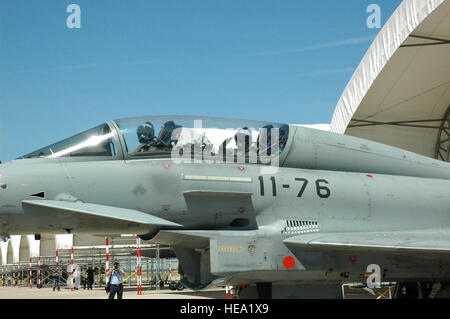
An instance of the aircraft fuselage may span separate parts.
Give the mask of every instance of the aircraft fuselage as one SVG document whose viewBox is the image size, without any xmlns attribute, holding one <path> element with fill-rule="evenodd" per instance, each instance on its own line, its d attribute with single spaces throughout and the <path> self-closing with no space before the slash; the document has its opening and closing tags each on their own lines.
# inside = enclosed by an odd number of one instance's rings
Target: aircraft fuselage
<svg viewBox="0 0 450 319">
<path fill-rule="evenodd" d="M 24 234 L 39 232 L 59 233 L 69 228 L 74 233 L 92 232 L 105 234 L 111 231 L 105 223 L 101 229 L 93 229 L 88 225 L 75 225 L 68 221 L 43 218 L 25 214 L 21 200 L 45 199 L 84 202 L 133 209 L 181 224 L 187 229 L 254 229 L 261 225 L 274 227 L 274 233 L 280 233 L 286 227 L 301 227 L 294 222 L 314 222 L 315 231 L 327 232 L 404 230 L 408 229 L 442 227 L 450 226 L 450 212 L 448 204 L 450 180 L 363 173 L 357 173 L 260 166 L 261 165 L 176 163 L 169 159 L 147 160 L 75 162 L 60 162 L 34 159 L 14 161 L 0 167 L 1 181 L 7 187 L 0 190 L 0 204 L 3 233 Z M 215 192 L 221 194 L 229 192 L 231 197 L 214 197 Z M 248 194 L 248 199 L 237 195 L 233 197 L 233 193 Z M 231 225 L 235 219 L 240 219 L 235 226 Z"/>
</svg>

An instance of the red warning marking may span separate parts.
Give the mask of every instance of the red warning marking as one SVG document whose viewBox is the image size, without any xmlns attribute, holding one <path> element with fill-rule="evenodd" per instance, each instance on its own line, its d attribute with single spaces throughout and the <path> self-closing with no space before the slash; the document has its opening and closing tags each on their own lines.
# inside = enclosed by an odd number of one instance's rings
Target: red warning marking
<svg viewBox="0 0 450 319">
<path fill-rule="evenodd" d="M 373 175 L 367 174 L 366 175 L 367 177 L 372 178 L 373 178 Z"/>
<path fill-rule="evenodd" d="M 356 256 L 350 256 L 349 259 L 352 264 L 354 264 L 356 262 L 357 258 Z"/>
<path fill-rule="evenodd" d="M 294 267 L 295 263 L 295 259 L 291 256 L 286 256 L 283 260 L 283 264 L 286 268 L 290 269 Z"/>
<path fill-rule="evenodd" d="M 162 166 L 167 170 L 172 166 L 169 164 L 163 164 Z"/>
<path fill-rule="evenodd" d="M 438 264 L 439 268 L 442 268 L 443 267 L 443 263 L 442 259 L 439 259 L 439 263 Z"/>
<path fill-rule="evenodd" d="M 245 171 L 246 168 L 242 166 L 238 166 L 238 168 L 241 172 Z"/>
<path fill-rule="evenodd" d="M 163 208 L 170 208 L 171 205 L 169 204 L 165 204 L 160 206 Z"/>
</svg>

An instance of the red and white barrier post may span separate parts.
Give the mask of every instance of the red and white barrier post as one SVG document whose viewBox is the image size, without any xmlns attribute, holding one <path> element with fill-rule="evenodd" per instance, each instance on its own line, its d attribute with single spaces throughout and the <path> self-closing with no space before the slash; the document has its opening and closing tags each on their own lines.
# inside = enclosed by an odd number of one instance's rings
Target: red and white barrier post
<svg viewBox="0 0 450 319">
<path fill-rule="evenodd" d="M 136 235 L 137 243 L 137 259 L 136 263 L 137 271 L 137 295 L 142 295 L 142 275 L 141 271 L 142 267 L 141 262 L 141 240 L 138 235 L 137 237 Z"/>
<path fill-rule="evenodd" d="M 106 254 L 105 271 L 105 275 L 106 275 L 106 271 L 110 270 L 109 269 L 109 237 L 106 237 Z M 106 283 L 107 281 L 108 283 L 108 278 L 110 277 L 106 276 Z"/>
<path fill-rule="evenodd" d="M 30 258 L 30 259 L 29 262 L 30 260 L 29 266 L 30 264 L 29 273 L 29 287 L 32 288 L 32 258 Z"/>
<path fill-rule="evenodd" d="M 15 289 L 16 285 L 16 279 L 15 274 L 16 276 L 15 269 L 15 265 L 13 262 L 13 276 L 12 274 L 13 282 L 13 286 Z"/>
<path fill-rule="evenodd" d="M 18 273 L 17 271 L 18 284 L 17 285 L 19 289 L 21 287 L 22 279 L 22 271 L 20 263 L 17 266 Z"/>
<path fill-rule="evenodd" d="M 70 278 L 71 282 L 71 291 L 74 291 L 74 263 L 73 259 L 74 251 L 72 246 L 71 251 L 71 258 L 70 262 L 71 266 L 71 274 Z"/>
<path fill-rule="evenodd" d="M 56 272 L 58 272 L 59 265 L 59 261 L 58 250 L 56 250 Z M 59 288 L 60 282 L 60 280 L 56 288 L 59 292 L 60 290 L 60 286 Z"/>
<path fill-rule="evenodd" d="M 41 287 L 41 280 L 40 265 L 40 257 L 38 257 L 38 265 L 37 280 L 37 288 L 40 289 Z"/>
<path fill-rule="evenodd" d="M 226 299 L 233 299 L 233 286 L 225 286 L 226 294 Z"/>
</svg>

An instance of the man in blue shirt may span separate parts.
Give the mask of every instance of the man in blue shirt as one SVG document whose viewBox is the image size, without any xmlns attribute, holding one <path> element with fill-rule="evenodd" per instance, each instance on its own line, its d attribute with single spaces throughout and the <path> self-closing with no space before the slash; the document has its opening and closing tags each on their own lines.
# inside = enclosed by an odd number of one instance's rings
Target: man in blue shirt
<svg viewBox="0 0 450 319">
<path fill-rule="evenodd" d="M 61 275 L 58 269 L 57 267 L 53 273 L 53 290 L 54 292 L 56 287 L 59 292 L 60 290 L 60 275 Z"/>
<path fill-rule="evenodd" d="M 110 275 L 110 292 L 108 300 L 109 299 L 114 299 L 116 292 L 117 294 L 117 299 L 122 299 L 123 291 L 123 283 L 122 285 L 123 280 L 122 277 L 126 274 L 120 270 L 120 264 L 117 262 L 114 263 L 114 268 L 106 272 L 106 276 L 109 277 Z"/>
</svg>

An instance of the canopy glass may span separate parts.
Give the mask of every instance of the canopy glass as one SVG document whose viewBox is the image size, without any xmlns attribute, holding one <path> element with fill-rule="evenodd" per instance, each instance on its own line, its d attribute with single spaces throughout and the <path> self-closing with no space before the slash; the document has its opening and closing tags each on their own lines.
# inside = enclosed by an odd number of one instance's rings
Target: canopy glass
<svg viewBox="0 0 450 319">
<path fill-rule="evenodd" d="M 204 158 L 213 156 L 230 159 L 241 156 L 245 158 L 253 157 L 257 158 L 264 154 L 270 156 L 276 155 L 282 152 L 287 140 L 289 128 L 286 124 L 220 118 L 175 116 L 158 116 L 121 119 L 106 123 L 23 156 L 22 158 L 38 158 L 79 157 L 83 156 L 98 157 L 122 158 L 122 153 L 126 158 L 163 157 Z"/>
<path fill-rule="evenodd" d="M 23 156 L 20 158 L 40 158 L 44 157 L 48 158 L 69 157 L 93 156 L 108 157 L 116 156 L 118 148 L 113 133 L 108 124 L 103 124 L 78 134 L 30 153 Z"/>
<path fill-rule="evenodd" d="M 271 155 L 276 146 L 277 154 L 281 152 L 286 144 L 288 133 L 288 126 L 284 124 L 219 118 L 201 117 L 162 116 L 160 117 L 144 117 L 116 120 L 115 122 L 119 128 L 125 144 L 124 153 L 131 157 L 154 156 L 181 156 L 196 157 L 195 154 L 203 157 L 216 155 L 235 156 L 241 153 L 245 156 L 252 153 L 256 156 L 261 153 Z"/>
</svg>

